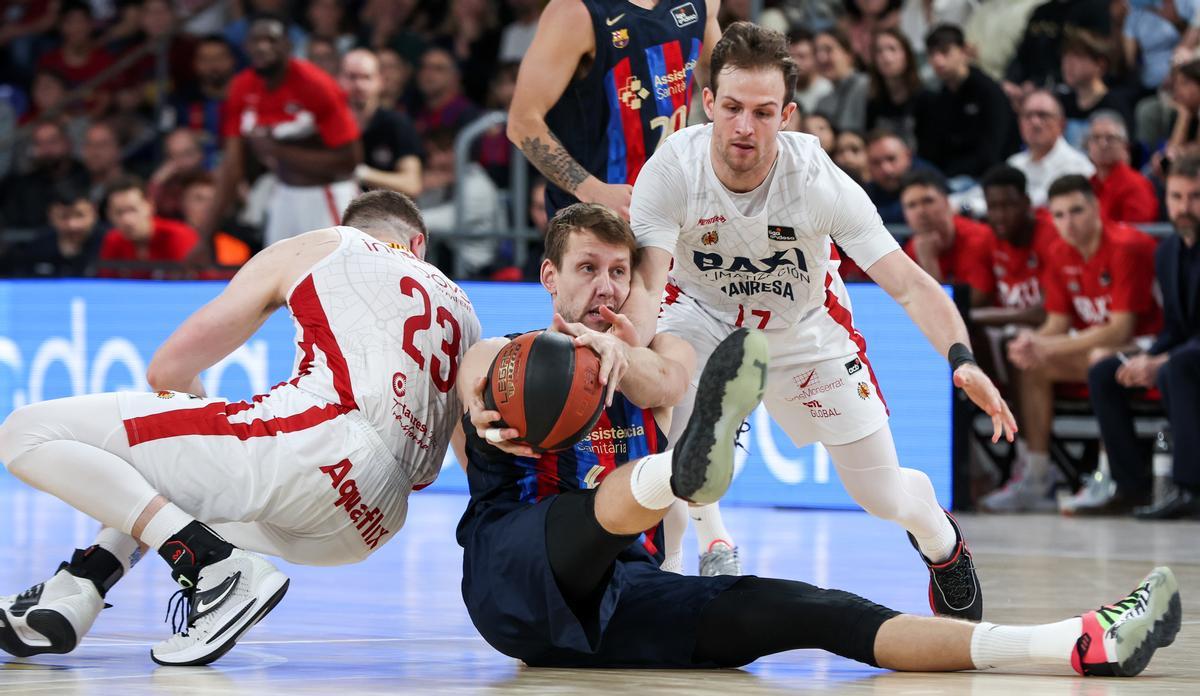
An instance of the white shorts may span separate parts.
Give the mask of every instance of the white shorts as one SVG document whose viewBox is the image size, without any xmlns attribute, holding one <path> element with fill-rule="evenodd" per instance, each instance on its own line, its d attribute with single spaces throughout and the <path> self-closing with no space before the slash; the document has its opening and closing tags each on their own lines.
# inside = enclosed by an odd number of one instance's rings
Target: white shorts
<svg viewBox="0 0 1200 696">
<path fill-rule="evenodd" d="M 768 412 L 799 448 L 817 441 L 827 445 L 849 444 L 870 435 L 887 424 L 888 409 L 864 349 L 855 354 L 824 355 L 809 350 L 802 357 L 796 347 L 804 344 L 806 328 L 801 324 L 765 332 L 770 346 L 770 360 L 764 404 Z M 690 297 L 680 296 L 679 300 L 663 309 L 657 331 L 674 335 L 687 341 L 696 351 L 698 369 L 683 401 L 674 409 L 670 437 L 671 443 L 677 438 L 690 415 L 701 370 L 718 343 L 737 328 L 708 314 Z"/>
<path fill-rule="evenodd" d="M 286 385 L 256 403 L 230 402 L 174 392 L 118 393 L 119 410 L 129 441 L 133 466 L 164 496 L 195 518 L 210 524 L 233 544 L 305 565 L 336 565 L 361 561 L 387 541 L 405 522 L 411 477 L 397 462 L 374 429 L 358 411 L 347 411 Z"/>
<path fill-rule="evenodd" d="M 264 247 L 279 241 L 312 230 L 341 225 L 341 216 L 346 207 L 360 192 L 358 184 L 353 179 L 320 186 L 300 187 L 277 183 L 271 195 L 268 207 L 263 243 Z"/>
</svg>

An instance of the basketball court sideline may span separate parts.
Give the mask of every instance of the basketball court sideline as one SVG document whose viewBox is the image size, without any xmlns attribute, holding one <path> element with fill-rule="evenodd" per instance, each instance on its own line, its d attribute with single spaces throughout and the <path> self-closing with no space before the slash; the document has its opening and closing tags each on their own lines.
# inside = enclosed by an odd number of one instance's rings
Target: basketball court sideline
<svg viewBox="0 0 1200 696">
<path fill-rule="evenodd" d="M 624 689 L 647 693 L 727 694 L 806 693 L 887 694 L 1048 694 L 1077 695 L 1194 693 L 1200 678 L 1200 623 L 1193 599 L 1200 591 L 1200 522 L 1146 523 L 1117 519 L 1068 519 L 1051 516 L 959 517 L 975 553 L 985 591 L 985 619 L 1027 624 L 1066 617 L 1121 598 L 1153 565 L 1170 564 L 1179 578 L 1184 605 L 1184 626 L 1175 644 L 1159 652 L 1145 673 L 1134 679 L 1084 679 L 1072 676 L 967 674 L 935 675 L 889 673 L 815 651 L 798 651 L 766 658 L 742 670 L 698 671 L 568 670 L 531 669 L 493 650 L 475 633 L 459 596 L 461 554 L 453 531 L 466 500 L 456 494 L 415 494 L 406 526 L 386 547 L 362 564 L 332 569 L 279 565 L 292 578 L 291 589 L 280 606 L 230 653 L 210 667 L 160 668 L 149 659 L 150 646 L 171 632 L 162 619 L 174 587 L 161 560 L 147 557 L 108 597 L 114 607 L 103 612 L 83 645 L 72 654 L 0 660 L 0 694 L 228 694 L 523 693 L 580 694 Z M 847 589 L 902 610 L 927 614 L 925 570 L 894 526 L 861 513 L 729 507 L 726 520 L 742 542 L 747 571 Z M 0 550 L 9 561 L 0 570 L 0 592 L 18 592 L 51 572 L 73 547 L 90 542 L 96 524 L 56 500 L 14 485 L 0 487 Z"/>
</svg>

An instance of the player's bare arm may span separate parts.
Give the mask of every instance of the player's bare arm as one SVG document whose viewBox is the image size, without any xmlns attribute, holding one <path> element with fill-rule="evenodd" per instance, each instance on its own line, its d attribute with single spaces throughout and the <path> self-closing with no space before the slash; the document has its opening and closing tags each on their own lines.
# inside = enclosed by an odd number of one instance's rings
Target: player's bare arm
<svg viewBox="0 0 1200 696">
<path fill-rule="evenodd" d="M 866 269 L 868 276 L 898 302 L 938 352 L 946 356 L 951 346 L 957 343 L 970 346 L 967 329 L 953 302 L 937 283 L 901 250 L 893 250 Z M 953 380 L 956 386 L 962 388 L 969 398 L 992 418 L 994 427 L 993 442 L 1003 435 L 1011 442 L 1018 427 L 1010 410 L 991 381 L 976 364 L 962 364 L 954 371 Z"/>
<path fill-rule="evenodd" d="M 597 332 L 579 323 L 567 323 L 559 315 L 555 316 L 553 329 L 575 337 L 576 344 L 590 347 L 600 355 L 602 382 L 607 388 L 607 404 L 611 405 L 613 391 L 620 390 L 633 405 L 643 408 L 669 408 L 675 406 L 683 397 L 696 366 L 695 352 L 686 341 L 668 334 L 657 334 L 646 347 L 641 347 L 638 332 L 628 318 L 602 307 L 599 312 L 613 327 L 610 332 Z"/>
<path fill-rule="evenodd" d="M 189 317 L 164 343 L 155 354 L 148 368 L 147 381 L 153 389 L 181 391 L 204 396 L 199 374 L 236 350 L 286 301 L 285 293 L 299 276 L 338 246 L 340 238 L 336 230 L 326 229 L 312 232 L 275 244 L 256 255 L 243 266 L 220 294 Z"/>
<path fill-rule="evenodd" d="M 1114 312 L 1107 323 L 1089 328 L 1071 335 L 1065 331 L 1043 337 L 1039 346 L 1040 354 L 1044 360 L 1074 354 L 1083 354 L 1094 348 L 1118 346 L 1128 343 L 1133 336 L 1136 323 L 1136 315 L 1131 312 Z"/>
<path fill-rule="evenodd" d="M 706 21 L 701 52 L 694 73 L 696 92 L 701 92 L 703 88 L 709 87 L 710 61 L 713 48 L 720 39 L 722 33 L 718 18 L 720 10 L 720 0 L 706 0 Z"/>
<path fill-rule="evenodd" d="M 628 219 L 631 187 L 626 185 L 609 185 L 592 176 L 564 147 L 547 126 L 545 117 L 567 88 L 582 62 L 596 53 L 589 12 L 581 0 L 552 0 L 541 15 L 535 36 L 521 64 L 509 113 L 507 132 L 509 138 L 547 179 L 584 202 L 603 203 Z"/>
</svg>

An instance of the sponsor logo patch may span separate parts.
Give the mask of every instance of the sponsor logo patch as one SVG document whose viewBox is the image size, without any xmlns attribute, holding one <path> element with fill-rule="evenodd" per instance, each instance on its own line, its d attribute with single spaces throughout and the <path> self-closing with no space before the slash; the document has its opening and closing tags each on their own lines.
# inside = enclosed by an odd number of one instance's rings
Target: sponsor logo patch
<svg viewBox="0 0 1200 696">
<path fill-rule="evenodd" d="M 701 240 L 702 244 L 709 246 L 716 244 L 719 240 L 718 232 L 715 228 L 702 235 Z"/>
<path fill-rule="evenodd" d="M 768 225 L 768 236 L 770 240 L 777 241 L 796 241 L 795 228 L 775 225 Z"/>
<path fill-rule="evenodd" d="M 699 18 L 693 3 L 687 2 L 671 9 L 671 14 L 677 26 L 681 28 L 688 26 L 697 22 Z"/>
<path fill-rule="evenodd" d="M 406 377 L 402 372 L 398 372 L 393 375 L 392 384 L 393 390 L 397 398 L 403 398 L 406 393 Z"/>
<path fill-rule="evenodd" d="M 728 222 L 723 215 L 718 214 L 713 216 L 699 219 L 696 226 L 705 226 Z"/>
<path fill-rule="evenodd" d="M 858 372 L 863 368 L 859 358 L 856 357 L 845 364 L 845 368 L 848 374 L 852 375 Z"/>
</svg>

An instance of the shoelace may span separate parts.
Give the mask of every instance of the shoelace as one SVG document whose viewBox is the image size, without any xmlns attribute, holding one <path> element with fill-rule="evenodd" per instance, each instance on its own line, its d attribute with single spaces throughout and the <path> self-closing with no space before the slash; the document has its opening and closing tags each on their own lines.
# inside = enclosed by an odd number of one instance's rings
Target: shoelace
<svg viewBox="0 0 1200 696">
<path fill-rule="evenodd" d="M 973 568 L 973 561 L 964 553 L 958 562 L 948 568 L 937 571 L 938 585 L 949 602 L 955 606 L 960 606 L 970 599 L 974 587 Z"/>
<path fill-rule="evenodd" d="M 191 615 L 191 607 L 194 596 L 195 588 L 181 588 L 173 594 L 169 600 L 167 612 L 163 622 L 170 620 L 172 627 L 172 633 L 184 636 L 188 635 L 187 629 L 193 626 L 187 621 Z"/>
<path fill-rule="evenodd" d="M 744 420 L 737 432 L 735 436 L 735 447 L 736 447 L 748 452 L 748 449 L 741 443 L 742 435 L 749 432 L 751 427 L 748 420 Z"/>
<path fill-rule="evenodd" d="M 1097 612 L 1105 621 L 1111 625 L 1124 613 L 1133 609 L 1145 610 L 1148 602 L 1149 584 L 1144 584 L 1136 589 L 1127 597 L 1113 604 L 1100 607 Z"/>
</svg>

